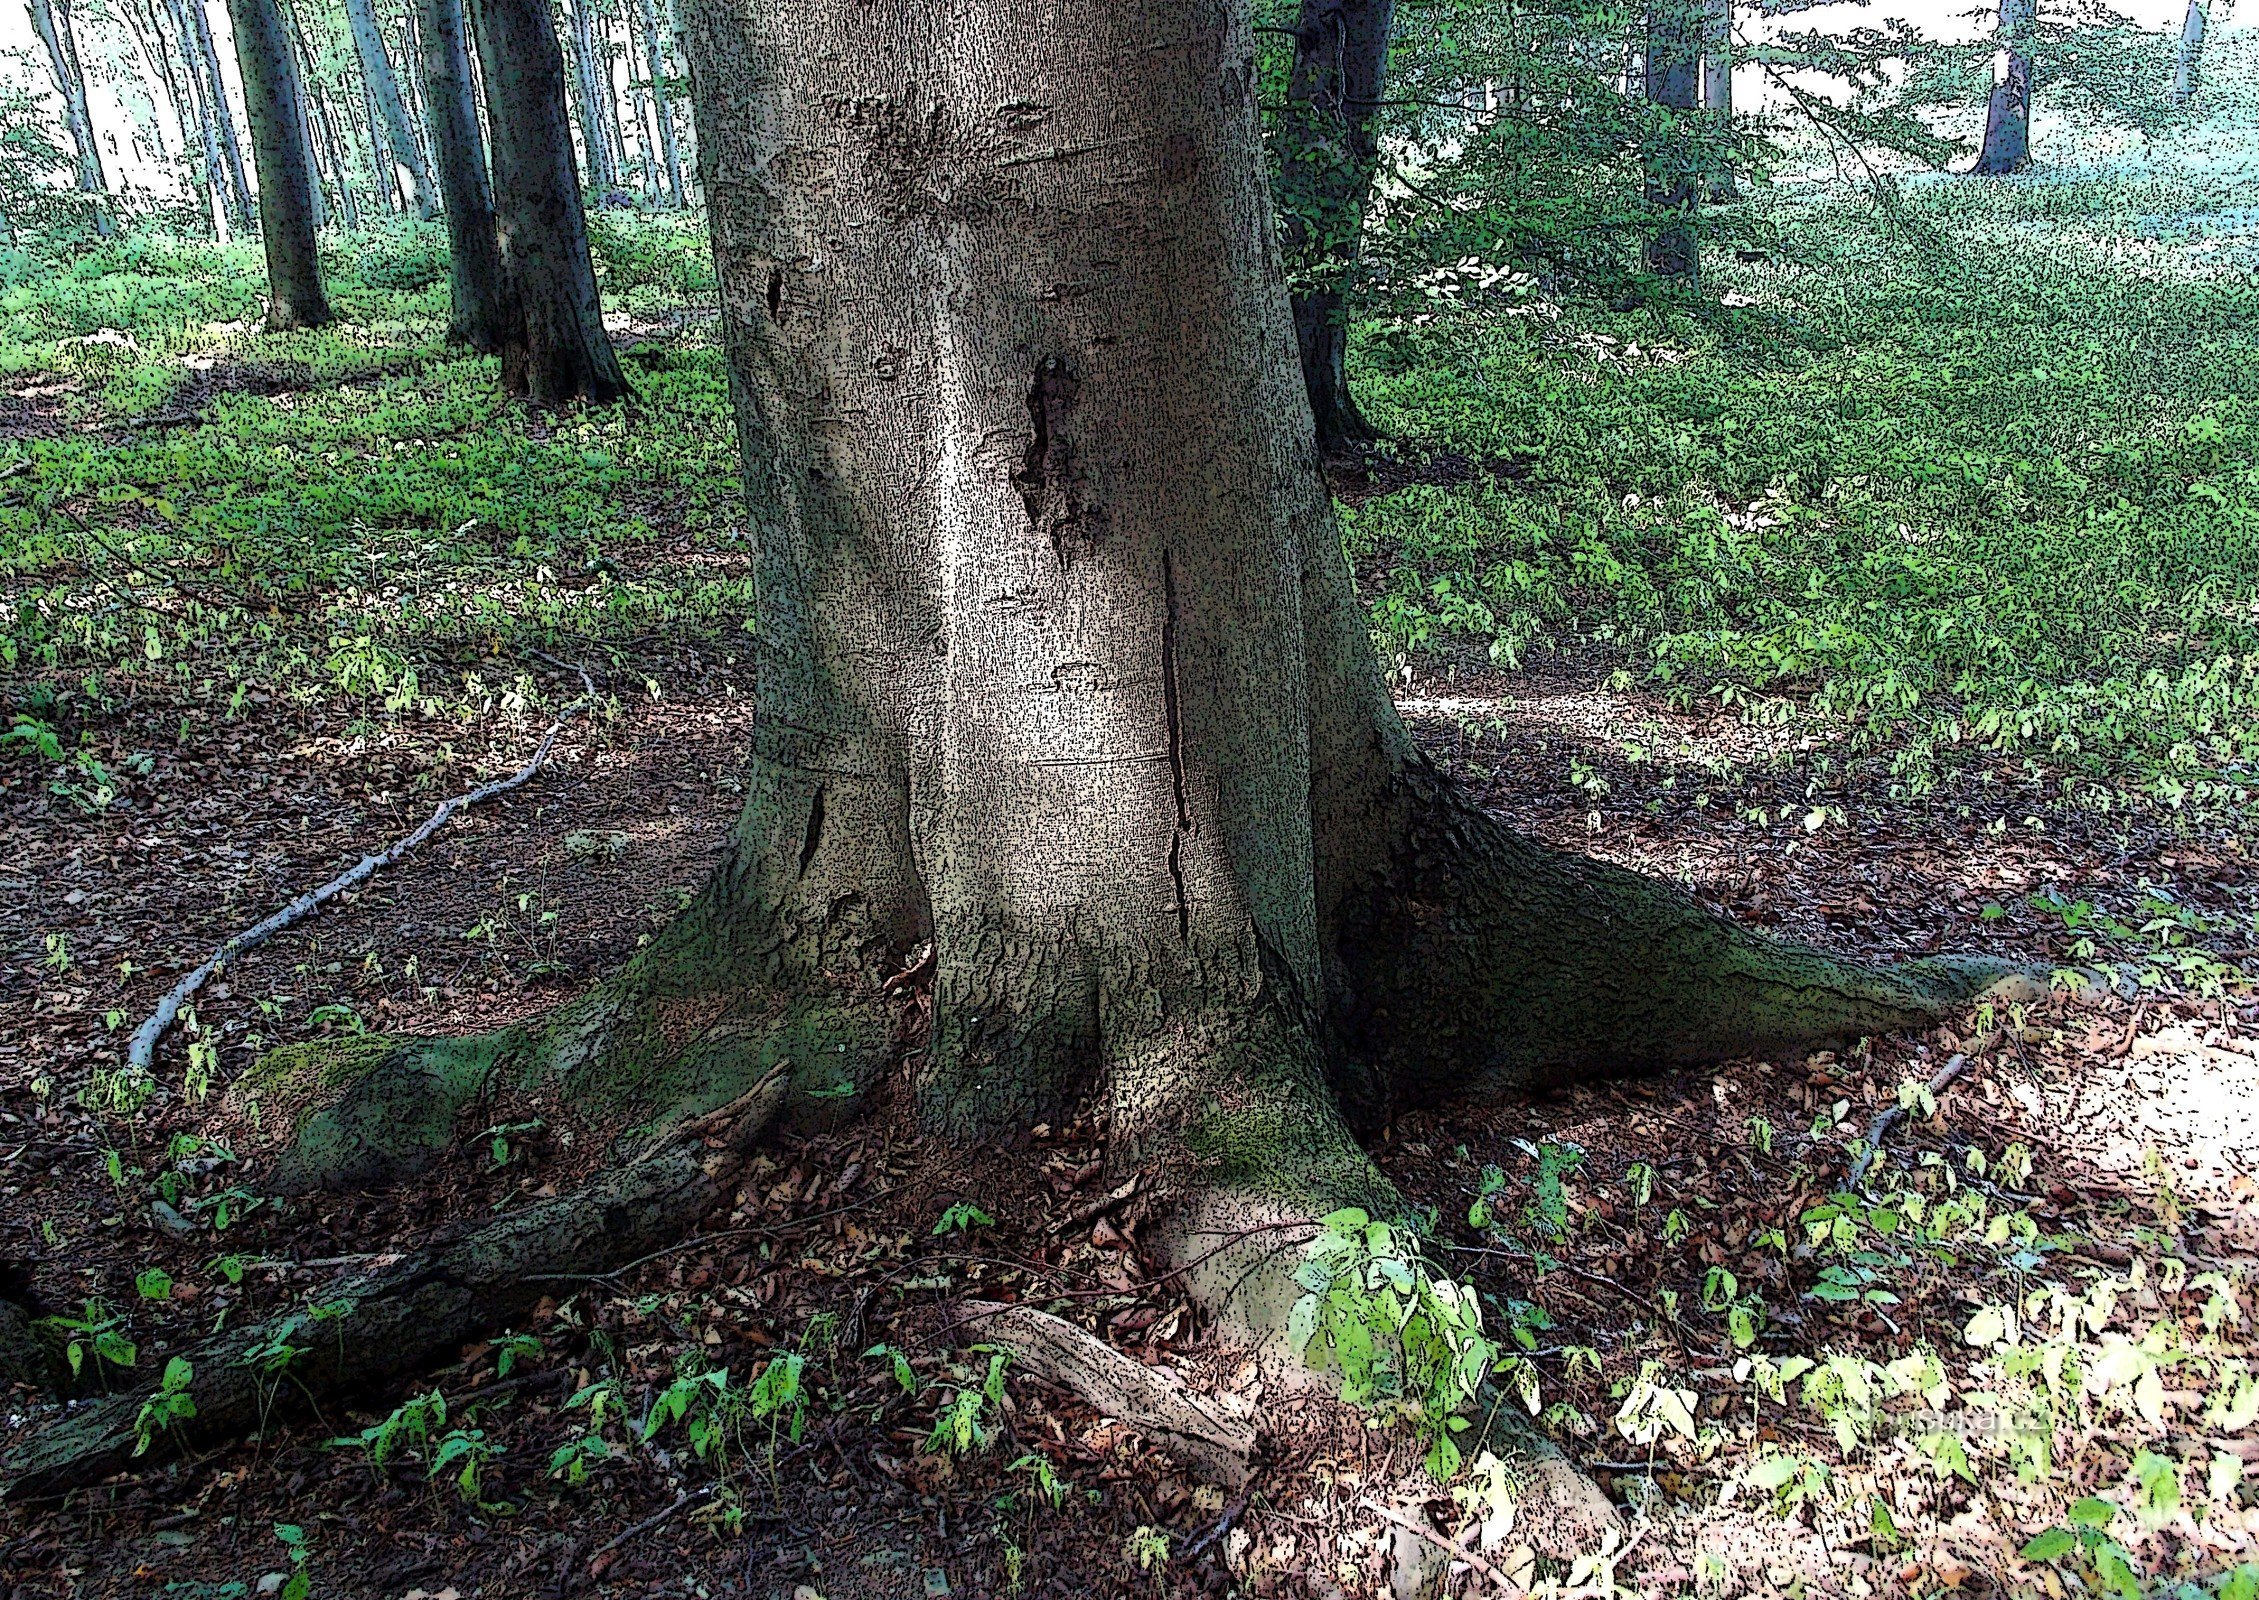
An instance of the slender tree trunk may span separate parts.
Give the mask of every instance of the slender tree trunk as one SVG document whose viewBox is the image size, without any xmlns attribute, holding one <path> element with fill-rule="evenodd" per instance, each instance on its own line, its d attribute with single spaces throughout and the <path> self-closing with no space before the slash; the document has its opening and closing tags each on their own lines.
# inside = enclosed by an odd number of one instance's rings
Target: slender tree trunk
<svg viewBox="0 0 2259 1600">
<path fill-rule="evenodd" d="M 1688 137 L 1698 105 L 1700 50 L 1698 7 L 1704 0 L 1648 0 L 1644 84 L 1648 103 L 1672 114 L 1649 160 L 1646 188 L 1647 202 L 1661 214 L 1645 251 L 1649 270 L 1692 287 L 1698 282 L 1698 248 L 1692 220 L 1697 197 L 1696 169 Z"/>
<path fill-rule="evenodd" d="M 564 0 L 572 41 L 572 66 L 575 103 L 587 173 L 587 190 L 599 207 L 609 205 L 619 179 L 612 160 L 613 143 L 606 127 L 605 110 L 608 95 L 600 93 L 588 0 Z"/>
<path fill-rule="evenodd" d="M 2032 88 L 2031 42 L 2038 11 L 2037 0 L 2000 0 L 1998 45 L 1983 144 L 1973 172 L 1981 175 L 2006 176 L 2022 171 L 2030 163 L 2029 134 Z"/>
<path fill-rule="evenodd" d="M 641 40 L 661 158 L 664 166 L 665 191 L 671 205 L 679 207 L 685 203 L 681 162 L 673 125 L 672 112 L 665 88 L 666 69 L 664 48 L 657 17 L 651 0 L 635 0 L 636 16 L 640 22 Z"/>
<path fill-rule="evenodd" d="M 1285 107 L 1278 125 L 1281 230 L 1298 349 L 1319 448 L 1334 455 L 1378 436 L 1357 408 L 1345 376 L 1350 294 L 1361 261 L 1363 216 L 1378 163 L 1378 105 L 1383 98 L 1394 0 L 1301 0 Z"/>
<path fill-rule="evenodd" d="M 276 0 L 229 0 L 229 13 L 258 174 L 260 228 L 271 290 L 267 324 L 271 331 L 317 327 L 332 320 L 320 273 L 316 221 L 316 202 L 302 92 L 289 30 Z"/>
<path fill-rule="evenodd" d="M 2205 0 L 2187 0 L 2176 56 L 2173 89 L 2173 105 L 2186 108 L 2194 96 L 2201 82 L 2202 54 L 2208 28 L 2208 6 Z"/>
<path fill-rule="evenodd" d="M 327 189 L 343 183 L 343 170 L 332 151 L 330 181 L 325 185 L 323 169 L 323 150 L 317 121 L 324 96 L 317 60 L 300 22 L 294 0 L 277 0 L 292 40 L 300 86 L 299 103 L 299 127 L 309 174 L 314 226 L 317 233 L 330 223 Z M 349 221 L 348 226 L 357 226 L 357 221 Z"/>
<path fill-rule="evenodd" d="M 1737 188 L 1727 154 L 1732 137 L 1734 113 L 1732 83 L 1733 63 L 1732 0 L 1703 0 L 1700 102 L 1704 115 L 1705 135 L 1713 147 L 1707 180 L 1707 198 L 1715 204 L 1734 200 Z"/>
<path fill-rule="evenodd" d="M 191 28 L 180 0 L 165 0 L 174 38 L 178 40 L 187 83 L 188 101 L 196 122 L 196 137 L 202 153 L 203 192 L 216 240 L 223 246 L 230 243 L 239 222 L 219 144 L 217 122 L 209 101 L 206 71 Z"/>
<path fill-rule="evenodd" d="M 418 0 L 416 11 L 424 91 L 450 248 L 450 340 L 490 354 L 504 349 L 512 319 L 488 175 L 485 142 L 480 125 L 462 0 Z"/>
<path fill-rule="evenodd" d="M 501 359 L 505 388 L 540 405 L 558 406 L 581 400 L 600 404 L 622 396 L 628 389 L 603 324 L 565 103 L 565 67 L 546 0 L 474 0 L 473 21 L 492 139 L 493 200 L 512 315 Z"/>
<path fill-rule="evenodd" d="M 238 232 L 252 226 L 251 198 L 243 162 L 242 147 L 205 8 L 206 0 L 168 0 L 183 28 L 183 39 L 190 40 L 197 72 L 203 84 L 221 164 L 224 169 L 231 221 Z"/>
<path fill-rule="evenodd" d="M 121 0 L 117 13 L 123 18 L 154 91 L 153 100 L 159 101 L 173 125 L 184 168 L 190 175 L 188 185 L 191 195 L 200 196 L 201 190 L 194 178 L 195 164 L 191 153 L 196 142 L 188 106 L 174 68 L 170 50 L 152 0 Z M 157 133 L 163 161 L 171 165 L 171 151 L 163 149 L 163 132 L 160 125 Z"/>
<path fill-rule="evenodd" d="M 309 97 L 314 123 L 338 197 L 340 210 L 348 230 L 357 232 L 362 224 L 350 168 L 346 144 L 338 137 L 333 106 L 325 90 L 316 85 Z"/>
<path fill-rule="evenodd" d="M 379 153 L 389 155 L 390 164 L 406 172 L 410 206 L 419 218 L 429 219 L 436 213 L 431 176 L 425 164 L 422 151 L 412 131 L 395 72 L 387 55 L 371 0 L 343 0 L 363 81 L 380 134 Z"/>
<path fill-rule="evenodd" d="M 69 0 L 28 0 L 31 23 L 45 50 L 63 105 L 65 126 L 74 151 L 76 188 L 93 198 L 93 215 L 98 235 L 109 238 L 115 227 L 107 202 L 107 187 L 95 130 L 91 117 Z"/>
</svg>

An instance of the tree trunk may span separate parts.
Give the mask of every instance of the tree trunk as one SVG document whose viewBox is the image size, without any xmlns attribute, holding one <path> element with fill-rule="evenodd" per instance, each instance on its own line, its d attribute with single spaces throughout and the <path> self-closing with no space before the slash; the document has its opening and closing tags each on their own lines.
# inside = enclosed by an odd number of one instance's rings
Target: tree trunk
<svg viewBox="0 0 2259 1600">
<path fill-rule="evenodd" d="M 576 110 L 586 162 L 587 188 L 599 207 L 610 205 L 619 180 L 613 161 L 613 146 L 604 115 L 609 93 L 600 91 L 592 28 L 587 0 L 564 0 L 572 39 L 572 67 Z"/>
<path fill-rule="evenodd" d="M 391 166 L 406 170 L 411 207 L 419 218 L 430 219 L 435 213 L 431 176 L 410 125 L 396 76 L 386 52 L 371 0 L 343 0 L 365 87 L 380 135 L 377 147 L 380 159 L 388 154 Z"/>
<path fill-rule="evenodd" d="M 359 231 L 361 221 L 344 142 L 338 137 L 334 112 L 327 94 L 317 87 L 312 91 L 310 102 L 315 130 L 325 154 L 331 177 L 337 189 L 339 204 L 348 230 Z"/>
<path fill-rule="evenodd" d="M 581 400 L 602 404 L 625 394 L 627 387 L 603 324 L 565 105 L 565 66 L 545 0 L 475 0 L 473 16 L 492 139 L 493 198 L 511 314 L 501 357 L 505 387 L 541 405 L 558 406 Z"/>
<path fill-rule="evenodd" d="M 2004 176 L 2020 172 L 2029 164 L 2029 127 L 2032 86 L 2031 41 L 2037 15 L 2037 0 L 2000 0 L 1998 45 L 1983 144 L 1973 172 L 1980 175 Z"/>
<path fill-rule="evenodd" d="M 344 167 L 333 144 L 329 151 L 329 183 L 324 183 L 322 138 L 326 101 L 316 57 L 309 44 L 292 0 L 278 0 L 293 42 L 300 85 L 300 130 L 311 180 L 309 190 L 313 204 L 313 223 L 317 233 L 329 224 L 328 188 L 334 187 L 341 196 L 349 195 Z M 357 210 L 346 204 L 347 227 L 358 228 Z"/>
<path fill-rule="evenodd" d="M 242 158 L 242 146 L 204 6 L 207 0 L 168 0 L 193 53 L 196 71 L 203 85 L 220 160 L 225 174 L 231 221 L 239 232 L 252 224 L 251 198 Z"/>
<path fill-rule="evenodd" d="M 491 1120 L 495 1095 L 635 1153 L 744 1103 L 788 1065 L 787 1116 L 849 1116 L 907 1063 L 922 1125 L 955 1143 L 1000 1139 L 1095 1094 L 1117 1179 L 1143 1174 L 1163 1209 L 1152 1237 L 1227 1338 L 1253 1346 L 1272 1396 L 1299 1407 L 1315 1383 L 1285 1333 L 1302 1243 L 1337 1206 L 1412 1219 L 1352 1129 L 1400 1104 L 1882 1031 L 1943 1016 L 2005 969 L 1943 960 L 1876 972 L 1746 932 L 1659 883 L 1543 848 L 1510 832 L 1424 763 L 1388 700 L 1313 446 L 1257 123 L 1253 38 L 1241 0 L 976 0 L 878 10 L 859 0 L 697 0 L 687 33 L 758 576 L 754 734 L 745 805 L 723 863 L 696 900 L 619 974 L 549 1017 L 472 1039 L 364 1036 L 276 1050 L 230 1088 L 227 1106 L 264 1190 L 375 1185 L 430 1166 Z M 1498 1408 L 1477 1439 L 1508 1463 L 1527 1529 L 1548 1545 L 1586 1549 L 1616 1517 L 1594 1487 Z M 1186 1453 L 1231 1452 L 1239 1418 L 1212 1415 L 1179 1431 Z M 999 1334 L 1045 1344 L 1063 1377 L 1090 1351 L 1044 1324 Z M 487 0 L 490 65 L 525 61 Z M 543 94 L 562 128 L 561 64 Z"/>
<path fill-rule="evenodd" d="M 2208 29 L 2208 6 L 2205 0 L 2188 0 L 2177 48 L 2173 89 L 2173 103 L 2177 108 L 2186 107 L 2193 98 L 2200 84 L 2203 47 Z"/>
<path fill-rule="evenodd" d="M 1697 8 L 1705 0 L 1650 0 L 1646 15 L 1645 96 L 1650 104 L 1667 112 L 1648 160 L 1646 199 L 1661 215 L 1646 248 L 1646 263 L 1651 271 L 1692 288 L 1698 283 L 1698 247 L 1692 222 L 1696 201 L 1696 165 L 1687 136 L 1698 104 L 1700 46 Z"/>
<path fill-rule="evenodd" d="M 416 8 L 424 91 L 450 248 L 450 317 L 447 338 L 486 353 L 499 353 L 507 339 L 511 316 L 472 73 L 462 0 L 418 0 Z"/>
<path fill-rule="evenodd" d="M 199 187 L 218 242 L 223 246 L 231 242 L 238 220 L 218 140 L 218 129 L 206 88 L 206 75 L 196 41 L 180 0 L 164 0 L 174 36 L 178 41 L 186 79 L 185 105 L 194 118 L 196 141 L 202 153 L 202 181 Z"/>
<path fill-rule="evenodd" d="M 108 238 L 115 229 L 108 205 L 106 182 L 91 116 L 69 0 L 27 0 L 33 28 L 45 50 L 63 105 L 65 127 L 74 151 L 76 188 L 93 198 L 93 215 L 98 235 Z"/>
<path fill-rule="evenodd" d="M 1345 376 L 1349 296 L 1361 259 L 1363 214 L 1378 164 L 1378 104 L 1383 100 L 1394 0 L 1301 0 L 1285 107 L 1278 124 L 1281 230 L 1298 353 L 1320 451 L 1330 457 L 1379 437 L 1356 406 Z"/>
<path fill-rule="evenodd" d="M 320 272 L 316 230 L 316 205 L 302 90 L 289 31 L 276 0 L 229 0 L 229 12 L 258 177 L 258 216 L 270 287 L 269 331 L 317 327 L 332 319 Z"/>
<path fill-rule="evenodd" d="M 1727 158 L 1733 132 L 1733 95 L 1732 0 L 1703 0 L 1700 102 L 1704 114 L 1705 136 L 1713 147 L 1708 164 L 1707 197 L 1713 203 L 1726 203 L 1737 197 L 1734 176 Z"/>
<path fill-rule="evenodd" d="M 673 125 L 671 107 L 665 89 L 665 54 L 657 17 L 651 0 L 635 0 L 637 18 L 640 22 L 641 40 L 669 203 L 679 208 L 685 201 L 680 156 Z"/>
<path fill-rule="evenodd" d="M 192 129 L 190 106 L 174 68 L 171 52 L 152 0 L 124 0 L 117 10 L 125 23 L 148 76 L 174 126 L 185 167 L 193 176 L 195 165 L 189 154 L 198 140 Z M 191 175 L 189 183 L 191 195 L 201 195 L 201 188 Z M 164 152 L 164 159 L 170 164 L 170 152 Z M 161 127 L 158 131 L 160 147 L 163 143 Z"/>
</svg>

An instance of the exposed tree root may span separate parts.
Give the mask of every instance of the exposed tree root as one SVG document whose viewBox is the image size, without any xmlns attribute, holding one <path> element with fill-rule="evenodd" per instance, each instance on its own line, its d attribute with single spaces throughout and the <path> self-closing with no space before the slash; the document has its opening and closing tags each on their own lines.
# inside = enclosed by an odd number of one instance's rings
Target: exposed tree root
<svg viewBox="0 0 2259 1600">
<path fill-rule="evenodd" d="M 273 1414 L 325 1395 L 364 1388 L 417 1371 L 436 1354 L 521 1316 L 548 1288 L 547 1279 L 606 1272 L 673 1241 L 734 1192 L 734 1180 L 755 1140 L 775 1119 L 788 1098 L 785 1075 L 778 1071 L 730 1106 L 683 1125 L 676 1136 L 641 1159 L 607 1169 L 579 1190 L 480 1229 L 455 1242 L 350 1280 L 303 1312 L 206 1341 L 186 1352 L 194 1413 L 161 1426 L 141 1426 L 148 1389 L 103 1398 L 61 1416 L 0 1458 L 0 1492 L 14 1497 L 87 1485 L 126 1468 L 137 1455 L 167 1452 L 256 1430 Z"/>
<path fill-rule="evenodd" d="M 962 1327 L 975 1338 L 1009 1351 L 1023 1369 L 1072 1391 L 1104 1414 L 1127 1423 L 1173 1460 L 1235 1490 L 1245 1485 L 1253 1469 L 1261 1438 L 1254 1419 L 1226 1397 L 1208 1397 L 1187 1386 L 1170 1368 L 1140 1364 L 1081 1328 L 1030 1307 L 973 1300 L 961 1307 Z"/>
</svg>

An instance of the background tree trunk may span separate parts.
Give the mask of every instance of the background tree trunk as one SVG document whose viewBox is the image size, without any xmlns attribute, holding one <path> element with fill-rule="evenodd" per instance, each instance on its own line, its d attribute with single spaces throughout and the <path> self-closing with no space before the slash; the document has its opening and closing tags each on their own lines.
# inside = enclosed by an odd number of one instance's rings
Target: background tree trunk
<svg viewBox="0 0 2259 1600">
<path fill-rule="evenodd" d="M 613 158 L 614 142 L 608 126 L 609 75 L 600 76 L 588 0 L 565 0 L 566 16 L 572 39 L 572 65 L 575 101 L 586 165 L 587 189 L 599 207 L 609 205 L 619 182 Z"/>
<path fill-rule="evenodd" d="M 539 404 L 554 406 L 580 400 L 603 404 L 624 394 L 627 387 L 603 324 L 565 105 L 565 72 L 562 54 L 545 0 L 474 0 L 473 20 L 492 136 L 493 200 L 512 315 L 502 354 L 505 387 Z"/>
<path fill-rule="evenodd" d="M 2201 58 L 2208 28 L 2208 7 L 2205 0 L 2188 0 L 2177 48 L 2173 89 L 2173 102 L 2176 107 L 2186 107 L 2194 96 L 2201 82 Z"/>
<path fill-rule="evenodd" d="M 336 127 L 337 119 L 330 98 L 322 88 L 315 86 L 310 89 L 309 100 L 314 127 L 328 166 L 330 179 L 334 183 L 346 228 L 357 232 L 362 224 L 348 159 L 346 142 L 339 138 Z"/>
<path fill-rule="evenodd" d="M 476 98 L 462 0 L 419 0 L 416 7 L 424 90 L 450 248 L 450 340 L 490 354 L 501 351 L 508 337 L 511 315 Z"/>
<path fill-rule="evenodd" d="M 223 245 L 229 243 L 240 221 L 219 145 L 217 123 L 207 94 L 205 66 L 180 0 L 165 0 L 174 39 L 178 42 L 186 83 L 186 104 L 194 116 L 196 140 L 202 156 L 202 192 L 217 241 Z"/>
<path fill-rule="evenodd" d="M 2037 18 L 2037 0 L 2000 0 L 1998 48 L 1995 60 L 1995 80 L 1989 99 L 1983 144 L 1973 173 L 2000 176 L 2021 172 L 2029 163 L 2029 129 L 2032 87 L 2031 35 Z"/>
<path fill-rule="evenodd" d="M 669 204 L 680 208 L 685 202 L 681 162 L 665 85 L 666 74 L 665 53 L 657 16 L 651 0 L 635 0 L 637 19 L 640 23 L 641 41 Z"/>
<path fill-rule="evenodd" d="M 1281 224 L 1299 357 L 1320 450 L 1331 455 L 1379 436 L 1357 408 L 1347 382 L 1345 363 L 1350 290 L 1361 260 L 1363 214 L 1378 164 L 1378 106 L 1384 95 L 1394 0 L 1303 0 L 1296 26 L 1286 105 L 1279 121 Z"/>
<path fill-rule="evenodd" d="M 219 154 L 225 172 L 231 219 L 238 232 L 252 225 L 251 197 L 243 162 L 242 145 L 226 88 L 203 0 L 168 0 L 183 27 L 183 39 L 192 40 L 195 68 L 203 84 Z"/>
<path fill-rule="evenodd" d="M 1733 134 L 1733 86 L 1732 0 L 1703 0 L 1700 102 L 1704 113 L 1705 135 L 1714 147 L 1707 180 L 1707 198 L 1714 203 L 1727 203 L 1737 196 L 1733 173 L 1725 155 Z"/>
<path fill-rule="evenodd" d="M 1704 0 L 1650 0 L 1646 16 L 1645 95 L 1650 104 L 1673 113 L 1670 127 L 1649 157 L 1646 198 L 1662 215 L 1645 251 L 1649 270 L 1693 288 L 1698 280 L 1698 246 L 1692 222 L 1696 201 L 1696 173 L 1686 134 L 1698 105 L 1700 46 L 1697 8 Z"/>
<path fill-rule="evenodd" d="M 395 73 L 386 52 L 371 0 L 342 0 L 364 82 L 381 136 L 378 146 L 379 157 L 389 154 L 390 164 L 406 171 L 411 205 L 418 218 L 429 219 L 436 213 L 431 176 L 411 127 Z"/>
<path fill-rule="evenodd" d="M 33 28 L 45 50 L 63 105 L 64 123 L 74 151 L 76 188 L 93 198 L 93 217 L 98 235 L 108 238 L 115 228 L 108 204 L 106 181 L 91 116 L 69 0 L 27 0 Z"/>
<path fill-rule="evenodd" d="M 332 320 L 319 265 L 314 189 L 302 89 L 293 54 L 291 37 L 276 0 L 229 0 L 229 11 L 259 181 L 258 211 L 270 289 L 267 325 L 271 331 L 317 327 Z"/>
</svg>

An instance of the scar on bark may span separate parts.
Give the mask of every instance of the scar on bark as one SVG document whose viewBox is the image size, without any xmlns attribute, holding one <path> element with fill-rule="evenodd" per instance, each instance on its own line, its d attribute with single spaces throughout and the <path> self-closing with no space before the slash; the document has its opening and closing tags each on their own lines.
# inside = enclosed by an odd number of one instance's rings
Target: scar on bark
<svg viewBox="0 0 2259 1600">
<path fill-rule="evenodd" d="M 766 291 L 766 304 L 771 321 L 781 327 L 784 320 L 782 307 L 783 272 L 781 266 L 771 266 Z"/>
<path fill-rule="evenodd" d="M 1050 355 L 1037 364 L 1026 401 L 1031 435 L 1019 469 L 1008 476 L 1023 501 L 1030 529 L 1047 534 L 1062 570 L 1093 545 L 1092 515 L 1071 487 L 1072 449 L 1063 427 L 1078 398 L 1079 380 L 1063 358 Z"/>
</svg>

